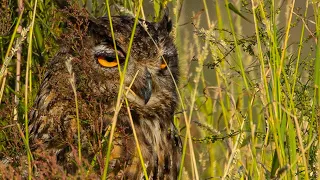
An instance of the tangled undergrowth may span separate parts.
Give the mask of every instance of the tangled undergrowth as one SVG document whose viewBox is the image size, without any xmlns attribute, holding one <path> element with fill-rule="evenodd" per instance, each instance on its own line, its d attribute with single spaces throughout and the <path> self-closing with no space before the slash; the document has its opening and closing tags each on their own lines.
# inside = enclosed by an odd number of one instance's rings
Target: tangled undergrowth
<svg viewBox="0 0 320 180">
<path fill-rule="evenodd" d="M 172 34 L 175 39 L 179 54 L 181 70 L 179 107 L 176 111 L 175 121 L 184 144 L 181 170 L 179 178 L 188 179 L 319 179 L 319 134 L 320 73 L 320 47 L 317 43 L 320 33 L 320 19 L 319 2 L 310 0 L 304 2 L 267 0 L 263 1 L 251 0 L 233 1 L 229 0 L 219 1 L 202 1 L 201 8 L 188 11 L 191 0 L 173 0 L 145 2 L 143 10 L 153 9 L 152 15 L 142 13 L 138 16 L 157 22 L 165 6 L 169 5 L 174 27 Z M 0 158 L 3 162 L 0 166 L 0 177 L 5 178 L 24 176 L 39 177 L 55 176 L 60 179 L 68 176 L 57 164 L 54 158 L 49 155 L 43 155 L 47 161 L 44 165 L 33 162 L 40 170 L 38 175 L 28 174 L 28 156 L 23 128 L 28 110 L 32 105 L 45 72 L 46 66 L 63 43 L 71 44 L 75 47 L 81 47 L 81 35 L 77 29 L 87 23 L 75 20 L 79 24 L 70 23 L 64 14 L 69 13 L 73 16 L 88 16 L 81 13 L 89 12 L 90 16 L 101 16 L 106 14 L 106 3 L 99 1 L 81 1 L 79 6 L 73 2 L 69 12 L 59 9 L 54 1 L 23 1 L 23 5 L 11 0 L 3 0 L 0 5 L 0 52 L 1 56 L 0 87 Z M 138 7 L 138 1 L 111 1 L 113 13 L 135 14 Z M 77 176 L 95 177 L 86 171 L 85 165 Z M 35 2 L 38 6 L 34 12 Z"/>
</svg>

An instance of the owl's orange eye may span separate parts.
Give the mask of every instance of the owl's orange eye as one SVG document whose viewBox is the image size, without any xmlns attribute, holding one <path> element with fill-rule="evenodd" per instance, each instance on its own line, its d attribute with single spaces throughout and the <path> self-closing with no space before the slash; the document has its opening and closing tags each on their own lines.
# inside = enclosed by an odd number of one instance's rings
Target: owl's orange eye
<svg viewBox="0 0 320 180">
<path fill-rule="evenodd" d="M 165 69 L 167 66 L 167 64 L 166 63 L 162 63 L 160 66 L 161 69 Z"/>
<path fill-rule="evenodd" d="M 116 58 L 101 56 L 99 56 L 98 59 L 99 64 L 104 67 L 113 67 L 117 66 L 118 63 L 117 62 Z"/>
</svg>

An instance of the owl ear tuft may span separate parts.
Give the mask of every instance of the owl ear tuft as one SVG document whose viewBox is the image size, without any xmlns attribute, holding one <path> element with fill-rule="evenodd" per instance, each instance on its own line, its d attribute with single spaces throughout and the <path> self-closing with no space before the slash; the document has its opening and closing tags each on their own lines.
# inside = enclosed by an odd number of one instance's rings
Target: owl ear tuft
<svg viewBox="0 0 320 180">
<path fill-rule="evenodd" d="M 160 30 L 164 30 L 169 33 L 171 32 L 172 28 L 172 22 L 169 18 L 169 9 L 167 8 L 165 8 L 163 18 L 157 23 L 158 27 L 157 29 Z"/>
</svg>

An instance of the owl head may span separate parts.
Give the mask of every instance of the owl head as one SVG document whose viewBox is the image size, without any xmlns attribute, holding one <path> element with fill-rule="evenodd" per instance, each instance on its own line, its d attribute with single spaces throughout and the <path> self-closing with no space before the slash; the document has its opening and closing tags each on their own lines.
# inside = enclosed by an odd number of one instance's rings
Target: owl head
<svg viewBox="0 0 320 180">
<path fill-rule="evenodd" d="M 71 38 L 72 44 L 79 44 L 79 46 L 74 45 L 71 47 L 62 49 L 59 56 L 68 58 L 72 57 L 72 63 L 76 79 L 77 90 L 83 98 L 111 104 L 117 97 L 119 89 L 120 78 L 119 67 L 122 72 L 125 67 L 125 60 L 128 58 L 124 83 L 127 90 L 132 83 L 130 89 L 126 95 L 129 101 L 131 106 L 146 112 L 160 108 L 166 113 L 173 113 L 176 102 L 176 89 L 174 83 L 177 79 L 178 75 L 178 70 L 177 51 L 170 36 L 170 32 L 172 28 L 172 24 L 167 11 L 160 22 L 149 22 L 140 19 L 137 23 L 132 44 L 129 52 L 130 40 L 134 25 L 134 17 L 124 16 L 115 16 L 111 17 L 114 34 L 114 40 L 111 31 L 109 17 L 91 18 L 87 18 L 83 21 L 85 25 L 81 25 L 79 31 L 84 35 L 77 39 L 82 39 L 77 43 Z M 82 22 L 78 20 L 75 22 Z"/>
</svg>

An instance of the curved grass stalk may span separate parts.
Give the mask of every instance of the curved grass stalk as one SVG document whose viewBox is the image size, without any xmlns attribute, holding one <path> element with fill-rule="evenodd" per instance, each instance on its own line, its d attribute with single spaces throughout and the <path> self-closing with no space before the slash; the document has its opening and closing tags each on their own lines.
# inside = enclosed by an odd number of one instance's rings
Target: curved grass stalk
<svg viewBox="0 0 320 180">
<path fill-rule="evenodd" d="M 139 73 L 139 69 L 134 76 L 128 88 L 127 89 L 127 90 L 124 95 L 127 96 L 129 92 L 130 91 L 133 84 L 137 77 Z M 104 137 L 106 137 L 110 134 L 111 128 L 109 125 L 108 129 L 105 134 Z M 94 165 L 94 161 L 96 161 L 96 153 L 94 157 L 94 158 L 91 163 L 91 167 L 92 166 Z M 123 101 L 123 99 L 120 104 L 120 107 L 122 107 Z M 90 171 L 88 169 L 87 174 L 88 177 Z M 104 140 L 101 141 L 104 142 Z"/>
<path fill-rule="evenodd" d="M 237 138 L 234 146 L 232 150 L 232 152 L 228 161 L 228 163 L 223 175 L 222 180 L 226 179 L 230 168 L 232 163 L 234 159 L 234 157 L 237 151 L 238 145 L 240 141 L 242 135 L 243 127 L 244 129 L 245 120 L 243 120 L 241 124 L 240 131 L 239 129 L 240 133 L 237 136 Z"/>
<path fill-rule="evenodd" d="M 4 58 L 3 66 L 1 67 L 0 74 L 0 82 L 2 82 L 0 94 L 0 103 L 1 103 L 3 95 L 4 88 L 6 80 L 7 70 L 7 66 L 15 53 L 16 52 L 18 48 L 21 44 L 24 39 L 21 39 L 20 43 L 16 42 L 16 45 L 13 49 L 12 47 L 17 31 L 20 24 L 21 18 L 22 20 L 23 11 L 23 9 L 20 14 L 17 22 L 10 40 L 8 48 Z M 25 38 L 24 36 L 23 38 Z M 11 55 L 10 53 L 11 51 Z"/>
<path fill-rule="evenodd" d="M 227 11 L 229 22 L 229 23 L 231 30 L 233 38 L 235 45 L 236 56 L 238 61 L 238 66 L 239 64 L 241 74 L 245 85 L 246 90 L 249 92 L 249 88 L 248 79 L 245 73 L 241 56 L 240 48 L 239 47 L 238 40 L 235 33 L 234 27 L 232 23 L 231 13 L 230 12 L 229 8 L 225 8 L 227 9 Z M 225 0 L 225 3 L 226 7 L 228 7 L 228 3 L 229 4 L 228 0 Z"/>
<path fill-rule="evenodd" d="M 35 19 L 37 6 L 37 0 L 35 0 L 34 7 L 32 15 L 32 19 L 30 27 L 29 36 L 28 52 L 27 61 L 26 71 L 25 88 L 25 108 L 24 106 L 25 112 L 25 140 L 25 145 L 27 149 L 30 149 L 29 144 L 29 139 L 28 120 L 28 92 L 29 74 L 32 56 L 32 48 L 33 32 Z M 27 151 L 28 165 L 28 178 L 31 180 L 32 174 L 32 164 L 31 159 L 32 153 L 31 155 L 30 151 Z"/>
<path fill-rule="evenodd" d="M 184 164 L 186 153 L 187 144 L 189 145 L 191 160 L 195 160 L 195 156 L 193 146 L 191 134 L 190 129 L 190 125 L 186 111 L 186 107 L 183 101 L 183 100 L 179 87 L 176 82 L 170 69 L 169 67 L 168 69 L 169 73 L 174 83 L 178 97 L 184 119 L 184 120 L 186 127 L 186 133 L 185 138 L 183 143 L 183 147 L 181 159 L 179 172 L 178 179 L 179 180 L 182 178 L 183 168 L 184 168 Z M 175 0 L 176 6 L 177 6 L 174 10 L 175 16 L 176 14 L 175 22 L 176 30 L 175 28 L 176 42 L 179 37 L 178 31 L 179 25 L 178 23 L 181 15 L 183 3 L 184 3 L 184 0 Z M 193 177 L 195 171 L 197 175 L 198 174 L 197 170 L 197 166 L 196 162 L 190 162 L 193 164 L 192 166 L 193 170 L 192 173 Z M 162 59 L 168 67 L 167 63 L 163 56 L 161 56 Z M 155 42 L 154 43 L 159 51 L 159 48 Z M 178 5 L 180 5 L 179 9 Z M 150 33 L 149 36 L 151 37 Z"/>
<path fill-rule="evenodd" d="M 126 103 L 128 113 L 130 122 L 133 132 L 134 138 L 136 143 L 136 147 L 138 152 L 139 157 L 143 170 L 144 175 L 147 180 L 149 180 L 147 172 L 143 158 L 140 147 L 139 143 L 135 129 L 133 121 L 130 110 L 130 108 L 127 98 L 124 98 Z M 129 92 L 129 89 L 128 90 Z"/>
<path fill-rule="evenodd" d="M 282 47 L 282 50 L 280 62 L 280 67 L 278 73 L 279 77 L 282 70 L 283 65 L 285 56 L 286 54 L 287 45 L 288 41 L 289 33 L 291 26 L 291 22 L 292 18 L 293 10 L 295 6 L 295 0 L 293 0 L 291 4 L 292 4 L 291 11 L 290 9 L 289 17 L 287 25 L 286 32 L 284 40 L 284 43 Z"/>
<path fill-rule="evenodd" d="M 188 145 L 189 143 L 190 152 L 192 157 L 193 165 L 197 179 L 199 179 L 199 175 L 198 175 L 194 152 L 192 142 L 190 130 L 190 119 L 188 122 L 188 118 L 185 110 L 185 106 L 182 99 L 179 88 L 174 78 L 170 69 L 169 67 L 168 69 L 170 75 L 173 80 L 179 99 L 181 104 L 184 117 L 187 129 L 186 141 L 188 138 L 189 142 Z M 108 15 L 110 23 L 111 28 L 111 32 L 114 44 L 115 51 L 117 51 L 116 48 L 114 35 L 112 25 L 111 16 L 109 6 L 109 4 L 107 0 L 107 5 Z M 182 179 L 181 178 L 182 171 L 183 165 L 185 154 L 185 148 L 184 148 L 182 157 L 182 161 L 181 163 L 179 177 L 178 179 Z M 148 31 L 146 29 L 146 31 L 158 50 L 160 50 L 160 49 Z M 115 123 L 113 123 L 111 128 L 110 137 L 113 136 L 114 129 L 115 127 Z M 167 63 L 163 56 L 161 56 L 161 57 L 167 66 L 168 67 Z M 116 115 L 117 115 L 120 109 L 116 109 L 115 114 Z M 136 24 L 134 24 L 134 27 L 133 31 L 135 30 Z M 116 57 L 118 62 L 118 56 L 116 52 Z M 103 178 L 106 178 L 106 175 L 103 175 Z M 113 119 L 113 122 L 117 121 L 115 120 L 117 119 Z M 139 4 L 140 8 L 142 7 L 141 4 Z M 126 70 L 126 63 L 125 66 L 124 70 Z M 107 160 L 109 157 L 109 155 L 107 155 Z M 108 151 L 111 146 L 109 147 L 108 145 Z M 188 143 L 184 143 L 185 146 Z M 110 138 L 109 143 L 110 145 L 110 142 L 111 138 Z M 127 60 L 126 58 L 126 62 L 127 64 Z M 120 69 L 119 67 L 119 71 L 121 71 Z M 122 73 L 122 75 L 124 74 L 126 73 Z M 120 83 L 120 87 L 121 89 L 121 85 Z M 118 107 L 118 106 L 119 105 L 115 106 Z M 136 18 L 138 17 L 137 15 Z M 106 165 L 107 167 L 107 162 Z M 106 166 L 105 169 L 106 171 Z"/>
<path fill-rule="evenodd" d="M 258 59 L 260 63 L 261 75 L 262 80 L 265 94 L 265 98 L 266 98 L 268 103 L 270 103 L 270 97 L 268 87 L 267 77 L 266 75 L 264 62 L 262 46 L 259 34 L 258 23 L 257 17 L 256 14 L 256 9 L 259 7 L 254 5 L 254 1 L 252 0 L 251 1 L 252 5 L 252 9 L 254 21 L 257 43 L 258 52 Z M 268 106 L 270 112 L 272 112 L 272 110 L 271 106 Z M 264 157 L 264 149 L 262 149 L 262 157 Z M 267 135 L 266 138 L 268 137 Z"/>
<path fill-rule="evenodd" d="M 305 149 L 305 151 L 308 151 L 313 143 L 316 141 L 317 137 L 318 136 L 313 136 L 309 143 L 308 144 Z M 293 167 L 295 167 L 299 160 L 299 158 L 302 158 L 302 154 L 301 153 L 293 163 L 292 162 L 289 168 L 291 171 Z M 287 178 L 287 176 L 283 175 L 285 176 L 281 176 L 279 179 L 279 180 Z"/>
<path fill-rule="evenodd" d="M 297 60 L 294 73 L 292 89 L 290 99 L 290 105 L 292 112 L 293 110 L 293 115 L 296 115 L 296 111 L 294 109 L 294 103 L 293 101 L 294 97 L 294 93 L 296 82 L 298 78 L 298 72 L 301 55 L 301 51 L 302 51 L 304 35 L 305 27 L 306 26 L 302 25 L 301 30 L 300 40 L 299 44 Z M 304 165 L 306 170 L 308 169 L 308 164 L 305 158 L 309 156 L 309 151 L 307 151 L 307 155 L 304 154 L 304 151 L 306 151 L 306 149 L 303 149 L 302 143 L 303 143 L 301 136 L 300 138 L 301 131 L 299 127 L 297 127 L 298 124 L 296 119 L 295 117 L 296 128 L 299 139 L 300 148 L 302 148 L 302 156 Z M 304 18 L 308 17 L 307 16 L 309 0 L 306 0 L 306 4 Z M 308 140 L 309 141 L 311 140 L 313 133 L 309 133 Z M 313 132 L 313 125 L 311 125 L 310 128 L 309 132 Z M 314 122 L 311 122 L 311 124 L 314 124 Z M 293 12 L 294 11 L 290 12 L 293 13 Z"/>
<path fill-rule="evenodd" d="M 292 91 L 291 89 L 291 94 L 294 94 L 294 92 L 296 84 L 298 77 L 297 78 L 298 73 L 300 58 L 301 60 L 301 55 L 303 44 L 304 35 L 305 29 L 305 25 L 303 24 L 301 28 L 301 33 L 299 45 L 298 52 L 297 60 L 296 64 L 295 69 L 293 80 Z M 305 9 L 306 8 L 304 16 L 302 19 L 303 23 L 304 22 L 304 18 L 308 17 L 307 16 L 309 1 L 310 0 L 306 0 L 306 5 Z M 292 106 L 291 108 L 293 108 L 294 103 L 293 100 L 293 96 L 291 96 L 290 101 L 292 102 L 290 102 Z"/>
<path fill-rule="evenodd" d="M 139 72 L 139 70 L 138 70 L 133 78 L 133 79 L 128 88 L 127 89 L 126 93 L 125 91 L 125 96 L 127 96 L 137 76 Z M 110 134 L 111 130 L 111 129 L 110 125 L 104 136 L 105 137 L 106 137 Z M 95 159 L 96 161 L 96 154 L 95 156 L 92 162 L 91 161 L 91 166 L 95 165 L 94 164 Z M 123 100 L 122 102 L 121 100 L 120 106 L 121 108 L 123 104 Z M 88 169 L 87 174 L 88 176 L 90 171 Z M 101 141 L 104 142 L 104 140 Z"/>
<path fill-rule="evenodd" d="M 109 139 L 106 157 L 104 170 L 103 174 L 102 179 L 106 179 L 107 178 L 107 174 L 110 157 L 112 142 L 114 134 L 117 121 L 118 114 L 121 108 L 121 106 L 120 106 L 123 93 L 124 85 L 124 81 L 127 68 L 133 41 L 136 28 L 138 21 L 141 8 L 142 8 L 143 0 L 139 0 L 139 4 L 134 23 L 127 53 L 124 66 L 122 72 L 120 68 L 120 63 L 118 63 L 118 68 L 120 76 L 120 83 L 118 95 L 114 115 L 112 119 L 112 125 Z M 115 50 L 117 62 L 119 62 L 115 39 L 112 23 L 112 19 L 110 11 L 109 2 L 109 0 L 106 0 L 108 16 L 110 24 L 111 32 Z M 144 166 L 144 164 L 141 165 Z"/>
<path fill-rule="evenodd" d="M 78 148 L 78 156 L 80 164 L 82 162 L 81 143 L 80 123 L 79 114 L 78 101 L 76 87 L 75 81 L 75 77 L 72 69 L 72 65 L 71 62 L 72 58 L 70 57 L 65 63 L 70 76 L 69 79 L 69 81 L 71 85 L 74 95 L 75 101 L 76 118 L 77 124 Z"/>
<path fill-rule="evenodd" d="M 196 75 L 194 79 L 195 84 L 193 88 L 194 90 L 194 91 L 191 97 L 190 113 L 189 114 L 188 120 L 189 128 L 187 125 L 187 133 L 188 131 L 186 138 L 189 136 L 188 140 L 190 145 L 192 142 L 190 130 L 190 125 L 192 117 L 194 106 L 196 101 L 196 97 L 198 92 L 198 87 L 202 73 L 203 68 L 203 64 L 206 57 L 208 53 L 209 40 L 206 38 L 204 47 L 203 48 L 202 55 L 201 53 L 198 62 L 198 66 L 196 70 Z M 192 163 L 194 170 L 196 180 L 197 179 L 199 179 L 199 175 L 197 169 L 196 160 L 194 155 L 194 153 L 193 146 L 190 146 L 190 150 L 193 154 L 191 157 L 192 159 Z"/>
<path fill-rule="evenodd" d="M 281 149 L 281 145 L 279 142 L 279 136 L 277 132 L 278 129 L 281 129 L 278 127 L 279 123 L 278 121 L 277 123 L 278 114 L 275 112 L 278 112 L 276 108 L 276 107 L 271 106 L 272 102 L 271 97 L 273 95 L 272 92 L 271 92 L 267 98 L 268 100 L 268 106 L 267 104 L 270 114 L 270 118 L 268 118 L 268 121 L 270 126 L 270 130 L 272 133 L 272 134 L 274 137 L 276 149 L 276 153 L 278 154 L 278 158 L 281 165 L 283 164 L 283 157 L 280 151 L 282 148 Z M 273 33 L 271 31 L 271 23 L 266 17 L 265 11 L 264 8 L 264 3 L 263 1 L 259 1 L 259 4 L 257 1 L 257 7 L 259 7 L 259 10 L 262 20 L 266 26 L 266 30 L 268 37 L 269 37 L 272 44 L 270 45 L 272 50 L 274 47 L 277 42 L 275 42 L 275 38 Z M 268 83 L 264 85 L 266 90 L 267 95 L 269 92 L 269 85 Z M 278 55 L 277 51 L 275 51 L 276 55 L 272 55 L 274 56 Z M 278 88 L 275 84 L 275 89 Z M 267 138 L 265 142 L 266 144 L 267 142 Z M 275 97 L 277 97 L 277 95 L 273 96 Z M 275 58 L 274 61 L 276 61 Z"/>
<path fill-rule="evenodd" d="M 185 156 L 186 152 L 186 145 L 189 144 L 189 146 L 192 162 L 195 174 L 196 174 L 196 179 L 199 179 L 199 177 L 197 169 L 197 165 L 195 160 L 195 156 L 193 146 L 190 129 L 190 125 L 191 119 L 188 119 L 188 117 L 186 113 L 185 106 L 181 95 L 180 90 L 174 78 L 169 66 L 163 56 L 161 56 L 161 57 L 163 61 L 166 65 L 168 67 L 168 71 L 172 79 L 175 86 L 182 110 L 186 125 L 186 134 L 184 142 L 183 151 L 180 167 L 178 179 L 181 179 L 184 161 Z M 146 30 L 146 31 L 156 47 L 159 52 L 160 50 L 160 49 L 157 44 L 152 37 L 150 33 Z M 188 144 L 187 142 L 188 140 Z"/>
</svg>

